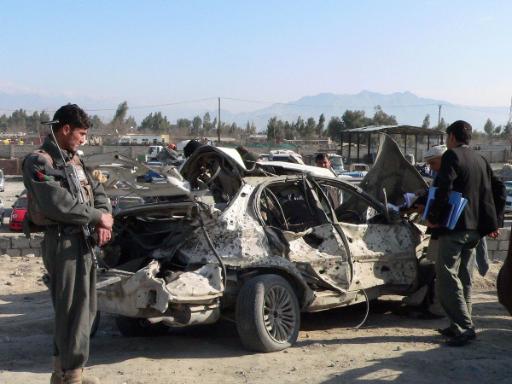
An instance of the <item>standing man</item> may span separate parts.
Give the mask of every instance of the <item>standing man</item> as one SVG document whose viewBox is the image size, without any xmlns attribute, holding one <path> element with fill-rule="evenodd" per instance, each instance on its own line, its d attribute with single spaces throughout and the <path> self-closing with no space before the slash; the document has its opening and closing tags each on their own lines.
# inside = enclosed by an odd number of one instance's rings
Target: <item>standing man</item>
<svg viewBox="0 0 512 384">
<path fill-rule="evenodd" d="M 433 176 L 435 177 L 438 173 L 441 167 L 441 160 L 443 155 L 448 148 L 444 145 L 438 145 L 436 146 L 432 146 L 424 155 L 424 161 L 429 165 L 430 169 L 434 172 Z"/>
<path fill-rule="evenodd" d="M 483 236 L 497 237 L 498 231 L 498 219 L 493 198 L 492 182 L 493 174 L 487 161 L 468 147 L 471 138 L 472 128 L 469 123 L 459 120 L 447 127 L 447 149 L 442 158 L 441 167 L 434 183 L 438 189 L 428 217 L 428 226 L 438 235 L 439 247 L 436 263 L 437 292 L 439 296 L 439 300 L 451 323 L 448 328 L 440 330 L 440 333 L 449 338 L 447 344 L 451 346 L 462 346 L 477 337 L 471 317 L 471 293 L 470 260 L 472 253 L 467 251 L 473 249 Z M 444 222 L 445 216 L 448 211 L 448 198 L 451 191 L 458 191 L 469 201 L 453 230 L 441 227 L 440 223 Z"/>
<path fill-rule="evenodd" d="M 315 158 L 315 163 L 317 167 L 331 169 L 331 163 L 329 159 L 327 154 L 323 153 L 318 153 Z"/>
<path fill-rule="evenodd" d="M 97 378 L 82 378 L 82 372 L 89 355 L 89 343 L 91 326 L 96 314 L 96 274 L 90 246 L 82 231 L 83 225 L 89 226 L 97 235 L 97 242 L 100 247 L 110 240 L 113 222 L 109 201 L 100 183 L 90 177 L 77 153 L 78 147 L 85 142 L 87 131 L 91 124 L 85 112 L 75 104 L 67 104 L 56 111 L 52 128 L 55 136 L 49 135 L 39 150 L 27 156 L 23 164 L 23 176 L 29 202 L 28 220 L 25 224 L 31 228 L 38 227 L 46 233 L 42 245 L 43 261 L 49 276 L 49 286 L 55 313 L 54 348 L 54 368 L 51 379 L 51 384 L 62 384 L 100 383 Z M 86 201 L 82 204 L 71 192 L 63 170 L 66 164 L 70 164 L 75 168 Z"/>
</svg>

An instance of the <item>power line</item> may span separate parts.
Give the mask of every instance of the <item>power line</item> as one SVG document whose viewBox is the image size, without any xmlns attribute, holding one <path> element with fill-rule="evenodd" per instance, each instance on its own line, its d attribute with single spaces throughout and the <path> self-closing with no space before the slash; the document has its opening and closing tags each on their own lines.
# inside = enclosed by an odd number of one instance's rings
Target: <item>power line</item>
<svg viewBox="0 0 512 384">
<path fill-rule="evenodd" d="M 218 98 L 212 97 L 207 98 L 197 99 L 165 103 L 159 104 L 147 105 L 129 106 L 129 109 L 140 109 L 159 108 L 177 105 L 199 103 L 197 102 L 212 101 Z M 9 112 L 13 112 L 21 110 L 30 113 L 42 111 L 49 112 L 54 112 L 57 110 L 44 108 L 40 109 L 26 109 L 22 108 L 12 109 L 8 109 L 0 108 L 0 111 Z M 86 112 L 95 112 L 112 111 L 116 111 L 118 107 L 113 108 L 101 108 L 85 109 Z"/>
</svg>

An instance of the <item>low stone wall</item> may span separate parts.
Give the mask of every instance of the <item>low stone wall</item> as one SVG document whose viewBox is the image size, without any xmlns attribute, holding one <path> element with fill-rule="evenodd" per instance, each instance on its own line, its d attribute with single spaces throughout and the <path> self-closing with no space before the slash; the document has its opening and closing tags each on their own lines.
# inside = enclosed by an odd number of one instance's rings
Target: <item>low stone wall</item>
<svg viewBox="0 0 512 384">
<path fill-rule="evenodd" d="M 488 253 L 490 260 L 497 261 L 504 261 L 507 256 L 509 245 L 510 234 L 511 228 L 500 228 L 500 234 L 497 239 L 493 239 L 487 238 Z"/>
<path fill-rule="evenodd" d="M 34 254 L 36 257 L 41 255 L 40 245 L 43 238 L 42 234 L 33 234 L 29 240 L 22 234 L 10 233 L 8 234 L 0 235 L 0 254 L 7 254 L 10 256 L 24 256 L 28 254 Z M 495 261 L 504 261 L 507 255 L 508 251 L 511 228 L 501 228 L 499 237 L 496 239 L 487 238 L 488 251 L 490 260 Z"/>
<path fill-rule="evenodd" d="M 26 238 L 24 234 L 17 234 L 13 233 L 11 234 L 0 235 L 0 250 L 1 254 L 6 254 L 12 257 L 21 256 L 25 256 L 30 254 L 34 254 L 36 256 L 40 256 L 41 254 L 40 246 L 43 239 L 43 234 L 36 234 L 32 235 L 30 239 Z"/>
</svg>

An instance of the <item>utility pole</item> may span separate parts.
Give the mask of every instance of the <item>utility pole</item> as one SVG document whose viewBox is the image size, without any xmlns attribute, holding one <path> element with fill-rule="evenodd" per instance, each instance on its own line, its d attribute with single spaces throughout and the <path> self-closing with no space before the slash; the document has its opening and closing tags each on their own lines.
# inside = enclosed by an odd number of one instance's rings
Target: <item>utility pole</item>
<svg viewBox="0 0 512 384">
<path fill-rule="evenodd" d="M 439 130 L 441 118 L 441 114 L 442 104 L 439 104 L 438 107 L 438 124 L 437 126 Z"/>
<path fill-rule="evenodd" d="M 511 98 L 511 102 L 509 112 L 509 116 L 508 120 L 507 124 L 508 123 L 512 122 L 512 96 Z"/>
<path fill-rule="evenodd" d="M 221 137 L 221 125 L 220 106 L 220 97 L 218 97 L 218 128 L 217 132 L 218 140 L 218 145 L 220 145 Z"/>
</svg>

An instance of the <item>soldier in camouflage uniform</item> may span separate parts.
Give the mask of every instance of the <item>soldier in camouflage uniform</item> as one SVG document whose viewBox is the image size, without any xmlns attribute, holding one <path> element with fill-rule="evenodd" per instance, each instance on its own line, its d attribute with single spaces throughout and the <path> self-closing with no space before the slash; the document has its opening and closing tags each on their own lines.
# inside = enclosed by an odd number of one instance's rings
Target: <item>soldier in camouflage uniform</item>
<svg viewBox="0 0 512 384">
<path fill-rule="evenodd" d="M 45 233 L 42 245 L 43 260 L 50 279 L 49 286 L 55 313 L 54 356 L 54 369 L 51 379 L 52 384 L 64 383 L 66 384 L 99 383 L 99 379 L 82 377 L 83 368 L 87 361 L 89 353 L 89 343 L 91 326 L 96 313 L 95 267 L 81 225 L 89 225 L 97 235 L 97 242 L 101 246 L 110 240 L 113 222 L 110 203 L 101 185 L 89 176 L 82 161 L 76 153 L 80 145 L 84 143 L 90 122 L 85 112 L 75 104 L 69 104 L 60 108 L 54 115 L 54 120 L 59 120 L 53 127 L 57 146 L 52 135 L 48 136 L 39 150 L 27 156 L 23 164 L 23 177 L 28 196 L 29 205 L 28 218 L 24 228 L 32 230 L 42 229 Z M 63 171 L 63 161 L 59 151 L 59 147 L 67 163 L 74 165 L 87 203 L 81 203 L 71 193 Z"/>
</svg>

